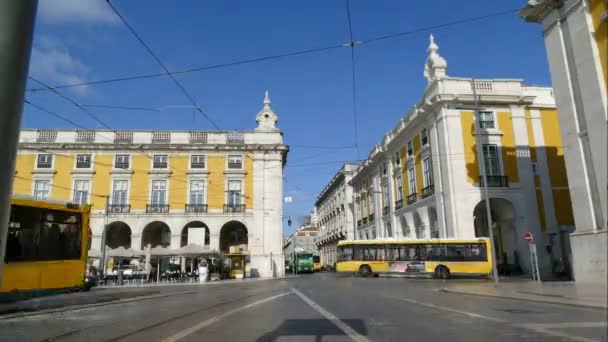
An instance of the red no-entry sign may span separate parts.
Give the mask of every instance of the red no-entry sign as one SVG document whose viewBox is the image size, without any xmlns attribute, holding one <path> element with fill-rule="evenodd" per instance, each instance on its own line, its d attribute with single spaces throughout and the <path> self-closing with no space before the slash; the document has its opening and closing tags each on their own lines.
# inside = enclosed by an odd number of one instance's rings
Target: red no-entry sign
<svg viewBox="0 0 608 342">
<path fill-rule="evenodd" d="M 533 241 L 533 236 L 531 232 L 527 232 L 524 234 L 524 238 L 530 245 Z"/>
</svg>

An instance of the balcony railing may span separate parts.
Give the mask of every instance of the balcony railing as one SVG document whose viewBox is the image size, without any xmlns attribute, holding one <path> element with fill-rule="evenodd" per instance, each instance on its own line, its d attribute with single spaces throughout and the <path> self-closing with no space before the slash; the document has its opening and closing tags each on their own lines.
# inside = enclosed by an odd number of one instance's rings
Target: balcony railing
<svg viewBox="0 0 608 342">
<path fill-rule="evenodd" d="M 169 205 L 167 204 L 150 204 L 146 205 L 146 212 L 149 213 L 168 213 L 169 211 Z"/>
<path fill-rule="evenodd" d="M 89 160 L 87 161 L 77 161 L 76 166 L 76 168 L 90 168 L 91 166 L 91 161 Z"/>
<path fill-rule="evenodd" d="M 228 169 L 242 169 L 242 162 L 240 161 L 236 162 L 228 162 Z"/>
<path fill-rule="evenodd" d="M 189 140 L 190 144 L 207 144 L 207 140 L 208 136 L 207 132 L 190 132 L 189 135 Z"/>
<path fill-rule="evenodd" d="M 421 190 L 421 197 L 424 198 L 428 197 L 434 194 L 434 185 L 430 184 L 432 185 L 430 185 L 426 187 Z"/>
<path fill-rule="evenodd" d="M 403 206 L 403 201 L 402 199 L 395 201 L 395 209 L 397 210 L 402 208 Z"/>
<path fill-rule="evenodd" d="M 128 204 L 109 204 L 107 210 L 110 213 L 129 213 L 131 208 L 132 207 Z"/>
<path fill-rule="evenodd" d="M 55 142 L 55 141 L 57 137 L 57 131 L 53 130 L 38 130 L 37 133 L 37 137 L 36 142 L 41 143 L 50 143 Z"/>
<path fill-rule="evenodd" d="M 129 131 L 120 131 L 115 133 L 114 142 L 118 144 L 123 143 L 132 143 L 133 141 L 133 132 Z"/>
<path fill-rule="evenodd" d="M 372 222 L 374 222 L 375 218 L 375 214 L 373 213 L 369 215 L 369 220 L 370 224 Z"/>
<path fill-rule="evenodd" d="M 227 144 L 244 144 L 244 136 L 243 132 L 228 132 L 226 138 Z"/>
<path fill-rule="evenodd" d="M 224 205 L 224 212 L 228 213 L 243 212 L 245 211 L 246 207 L 246 205 L 244 204 L 227 204 L 229 205 Z"/>
<path fill-rule="evenodd" d="M 129 167 L 129 162 L 116 162 L 115 164 L 115 168 L 118 169 L 128 169 Z"/>
<path fill-rule="evenodd" d="M 383 209 L 383 216 L 388 215 L 390 211 L 390 207 L 389 206 L 385 206 Z"/>
<path fill-rule="evenodd" d="M 417 193 L 413 193 L 409 195 L 408 194 L 407 201 L 408 205 L 411 204 L 415 203 L 417 200 Z"/>
<path fill-rule="evenodd" d="M 188 213 L 206 213 L 208 210 L 208 205 L 206 204 L 185 204 L 185 212 Z"/>
<path fill-rule="evenodd" d="M 362 219 L 362 224 L 364 225 L 368 223 L 368 218 L 366 217 Z"/>
<path fill-rule="evenodd" d="M 490 187 L 508 187 L 508 177 L 506 176 L 486 175 L 487 180 L 488 184 L 487 186 Z M 484 186 L 483 179 L 481 175 L 479 178 L 479 182 L 480 186 Z"/>
</svg>

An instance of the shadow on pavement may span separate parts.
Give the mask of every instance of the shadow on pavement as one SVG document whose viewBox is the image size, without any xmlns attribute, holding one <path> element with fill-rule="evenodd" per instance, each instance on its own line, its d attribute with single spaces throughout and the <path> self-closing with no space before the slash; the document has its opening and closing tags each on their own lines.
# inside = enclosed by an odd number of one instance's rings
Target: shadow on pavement
<svg viewBox="0 0 608 342">
<path fill-rule="evenodd" d="M 329 320 L 325 319 L 289 319 L 284 321 L 281 325 L 274 330 L 259 337 L 255 342 L 264 342 L 275 341 L 284 336 L 314 336 L 316 341 L 320 342 L 324 336 L 347 336 L 344 332 Z M 364 322 L 360 319 L 343 319 L 345 320 L 340 320 L 349 326 L 360 335 L 367 335 L 367 329 Z"/>
</svg>

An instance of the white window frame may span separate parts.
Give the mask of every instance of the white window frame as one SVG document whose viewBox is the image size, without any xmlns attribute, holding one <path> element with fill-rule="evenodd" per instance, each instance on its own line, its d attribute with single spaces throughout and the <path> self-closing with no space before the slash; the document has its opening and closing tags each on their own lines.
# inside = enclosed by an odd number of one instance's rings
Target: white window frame
<svg viewBox="0 0 608 342">
<path fill-rule="evenodd" d="M 395 168 L 398 169 L 401 165 L 401 160 L 400 151 L 397 151 L 395 154 Z"/>
<path fill-rule="evenodd" d="M 498 129 L 497 125 L 497 121 L 496 112 L 491 110 L 481 110 L 483 111 L 478 111 L 477 117 L 475 119 L 477 128 L 480 129 L 492 130 L 493 129 Z M 489 114 L 489 115 L 492 119 L 492 126 L 494 127 L 481 127 L 482 122 L 481 118 L 483 114 Z M 490 122 L 488 121 L 482 121 L 485 122 Z"/>
<path fill-rule="evenodd" d="M 243 170 L 244 168 L 244 159 L 243 155 L 235 154 L 229 154 L 226 159 L 226 169 L 229 170 Z M 234 157 L 236 157 L 240 158 L 240 162 L 241 166 L 240 168 L 230 168 L 230 159 Z"/>
<path fill-rule="evenodd" d="M 429 143 L 429 130 L 426 128 L 422 128 L 420 135 L 421 143 L 422 146 L 427 146 Z M 423 137 L 427 138 L 426 139 L 426 143 L 423 142 Z"/>
<path fill-rule="evenodd" d="M 395 177 L 396 185 L 396 199 L 395 201 L 403 200 L 404 199 L 403 196 L 404 195 L 403 190 L 403 177 L 401 173 L 399 173 L 401 172 L 397 173 Z"/>
<path fill-rule="evenodd" d="M 130 154 L 122 153 L 118 153 L 114 155 L 113 162 L 113 166 L 114 170 L 130 170 L 132 167 L 132 159 Z M 120 156 L 127 156 L 128 168 L 125 169 L 116 167 L 117 163 L 117 158 Z"/>
<path fill-rule="evenodd" d="M 207 155 L 201 154 L 194 154 L 190 155 L 189 165 L 189 169 L 192 170 L 205 170 L 208 168 L 207 163 Z M 192 168 L 193 160 L 196 157 L 202 157 L 204 166 L 202 168 L 196 167 L 198 168 Z"/>
<path fill-rule="evenodd" d="M 205 205 L 208 204 L 208 190 L 207 179 L 205 178 L 199 177 L 193 178 L 195 177 L 192 177 L 188 179 L 188 189 L 186 203 L 190 205 L 195 204 Z M 202 189 L 203 193 L 202 203 L 194 203 L 191 201 L 192 185 L 193 182 L 200 182 L 202 183 L 203 191 Z"/>
<path fill-rule="evenodd" d="M 496 144 L 482 144 L 482 154 L 484 166 L 486 169 L 486 175 L 491 176 L 501 176 L 503 175 L 503 171 L 501 166 L 502 164 L 500 159 L 501 151 L 500 147 Z M 497 174 L 491 173 L 489 169 L 486 164 L 486 157 L 485 148 L 488 147 L 494 147 L 496 155 L 495 158 L 491 158 L 496 160 L 497 166 Z"/>
<path fill-rule="evenodd" d="M 231 190 L 229 190 L 229 185 L 231 181 L 239 181 L 241 185 L 240 196 L 241 198 L 239 202 L 239 205 L 245 205 L 245 184 L 244 177 L 231 177 L 226 179 L 226 188 L 225 203 L 229 208 L 230 204 L 229 199 Z"/>
<path fill-rule="evenodd" d="M 151 169 L 154 170 L 169 170 L 170 168 L 170 159 L 169 154 L 153 154 L 151 161 Z M 166 167 L 163 168 L 155 167 L 156 158 L 158 157 L 165 157 L 166 159 Z"/>
<path fill-rule="evenodd" d="M 91 179 L 87 178 L 76 178 L 73 180 L 72 203 L 83 205 L 81 204 L 89 204 L 91 195 L 92 183 Z M 80 182 L 86 182 L 87 184 L 87 189 L 86 191 L 78 190 L 77 183 L 79 183 Z M 83 202 L 79 200 L 77 200 L 77 193 L 81 193 L 83 192 L 87 193 L 86 194 L 86 201 Z"/>
<path fill-rule="evenodd" d="M 94 162 L 93 159 L 93 154 L 91 153 L 77 153 L 74 159 L 74 169 L 77 170 L 89 170 L 93 169 Z M 78 165 L 78 157 L 81 156 L 86 156 L 84 155 L 89 156 L 90 160 L 90 164 L 88 168 L 79 168 Z"/>
<path fill-rule="evenodd" d="M 429 156 L 428 156 L 423 159 L 422 163 L 423 169 L 423 187 L 427 187 L 433 184 L 433 180 L 431 160 Z"/>
<path fill-rule="evenodd" d="M 112 186 L 111 193 L 111 200 L 110 205 L 129 205 L 130 203 L 130 184 L 131 180 L 130 179 L 122 178 L 114 178 L 110 180 L 112 181 L 111 186 Z M 126 187 L 126 203 L 116 203 L 114 194 L 116 190 L 115 185 L 116 187 L 116 182 L 126 182 L 127 186 Z"/>
<path fill-rule="evenodd" d="M 410 195 L 417 193 L 416 184 L 416 176 L 415 167 L 413 166 L 408 169 L 408 180 L 409 188 L 408 186 L 409 194 Z M 412 190 L 413 187 L 413 192 Z"/>
<path fill-rule="evenodd" d="M 150 186 L 149 199 L 148 204 L 151 205 L 155 204 L 162 205 L 169 205 L 168 198 L 169 200 L 169 179 L 165 177 L 156 177 L 150 179 Z M 154 185 L 155 182 L 161 182 L 161 181 L 165 183 L 165 192 L 164 201 L 161 203 L 153 203 L 153 199 Z"/>
<path fill-rule="evenodd" d="M 55 168 L 55 162 L 56 156 L 52 153 L 40 153 L 36 155 L 36 160 L 35 169 L 38 170 L 54 170 Z M 45 155 L 50 155 L 51 159 L 51 166 L 48 168 L 40 168 L 39 165 L 39 157 Z"/>
<path fill-rule="evenodd" d="M 36 183 L 39 182 L 47 182 L 48 184 L 48 190 L 47 197 L 41 200 L 45 200 L 50 198 L 52 190 L 53 182 L 52 183 L 52 178 L 42 177 L 38 177 L 33 179 L 32 186 L 32 196 L 36 199 L 40 199 L 36 197 Z"/>
<path fill-rule="evenodd" d="M 414 156 L 414 152 L 413 144 L 412 140 L 409 140 L 406 145 L 406 156 L 409 158 Z M 411 154 L 410 152 L 411 150 Z"/>
</svg>

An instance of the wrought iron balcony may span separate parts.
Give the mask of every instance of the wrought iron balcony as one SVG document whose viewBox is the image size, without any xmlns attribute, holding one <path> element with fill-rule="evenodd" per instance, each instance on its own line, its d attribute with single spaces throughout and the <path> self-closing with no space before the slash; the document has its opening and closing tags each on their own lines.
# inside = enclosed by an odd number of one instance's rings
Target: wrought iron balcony
<svg viewBox="0 0 608 342">
<path fill-rule="evenodd" d="M 401 209 L 403 206 L 403 199 L 402 199 L 395 201 L 395 210 Z"/>
<path fill-rule="evenodd" d="M 129 213 L 130 211 L 131 206 L 128 204 L 109 204 L 107 210 L 110 213 Z"/>
<path fill-rule="evenodd" d="M 369 215 L 369 220 L 370 224 L 372 222 L 374 222 L 375 218 L 375 214 L 373 213 Z"/>
<path fill-rule="evenodd" d="M 208 210 L 208 205 L 206 204 L 185 204 L 185 212 L 188 213 L 206 213 Z"/>
<path fill-rule="evenodd" d="M 487 186 L 490 187 L 508 187 L 508 177 L 506 176 L 488 175 L 486 176 L 488 184 Z M 483 179 L 482 175 L 479 178 L 479 184 L 480 186 L 484 186 Z"/>
<path fill-rule="evenodd" d="M 430 185 L 426 187 L 421 190 L 421 197 L 424 198 L 428 197 L 434 194 L 434 185 L 430 184 L 432 185 Z"/>
<path fill-rule="evenodd" d="M 168 213 L 169 211 L 169 205 L 167 204 L 148 204 L 146 207 L 146 212 L 149 213 Z"/>
<path fill-rule="evenodd" d="M 417 193 L 413 193 L 409 195 L 408 194 L 407 201 L 408 205 L 415 203 L 417 200 Z"/>
<path fill-rule="evenodd" d="M 383 209 L 383 216 L 388 215 L 390 211 L 390 207 L 389 206 L 385 206 Z"/>
<path fill-rule="evenodd" d="M 229 213 L 244 212 L 246 208 L 246 205 L 244 204 L 226 204 L 228 205 L 224 205 L 224 211 L 225 213 Z"/>
</svg>

